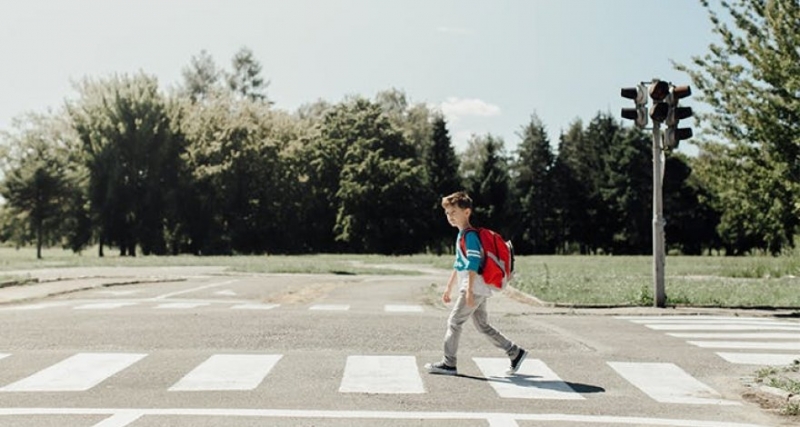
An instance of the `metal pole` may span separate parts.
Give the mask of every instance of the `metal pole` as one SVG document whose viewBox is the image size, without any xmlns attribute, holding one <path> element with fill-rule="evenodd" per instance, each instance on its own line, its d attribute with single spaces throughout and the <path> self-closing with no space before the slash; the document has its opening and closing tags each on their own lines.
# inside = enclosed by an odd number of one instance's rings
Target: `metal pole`
<svg viewBox="0 0 800 427">
<path fill-rule="evenodd" d="M 654 121 L 653 126 L 653 197 L 653 266 L 654 288 L 654 306 L 662 308 L 666 306 L 666 298 L 664 284 L 664 268 L 665 264 L 664 243 L 664 222 L 662 213 L 663 209 L 662 184 L 662 171 L 663 169 L 661 151 L 661 137 L 660 122 Z"/>
</svg>

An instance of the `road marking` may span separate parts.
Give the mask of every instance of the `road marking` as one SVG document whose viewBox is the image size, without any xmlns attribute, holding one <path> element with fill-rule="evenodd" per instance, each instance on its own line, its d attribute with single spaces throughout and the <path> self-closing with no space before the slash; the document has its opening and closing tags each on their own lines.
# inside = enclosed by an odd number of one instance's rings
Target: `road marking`
<svg viewBox="0 0 800 427">
<path fill-rule="evenodd" d="M 537 359 L 529 359 L 525 360 L 517 373 L 509 377 L 504 372 L 509 368 L 510 362 L 508 358 L 472 358 L 476 364 L 500 397 L 505 398 L 544 399 L 577 400 L 584 400 L 583 396 L 576 392 L 542 361 Z"/>
<path fill-rule="evenodd" d="M 777 321 L 772 319 L 750 318 L 739 318 L 731 319 L 709 318 L 678 319 L 665 318 L 663 319 L 649 319 L 629 320 L 633 323 L 642 324 L 705 324 L 711 325 L 722 324 L 753 325 L 786 326 L 800 326 L 796 323 L 785 321 Z"/>
<path fill-rule="evenodd" d="M 109 290 L 106 290 L 102 291 L 98 291 L 95 293 L 102 294 L 108 294 L 118 296 L 130 295 L 134 294 L 139 293 L 142 291 L 140 290 L 127 290 L 121 291 Z"/>
<path fill-rule="evenodd" d="M 678 338 L 693 339 L 789 339 L 800 340 L 800 333 L 776 332 L 755 332 L 733 333 L 715 333 L 668 333 L 667 335 Z"/>
<path fill-rule="evenodd" d="M 270 304 L 252 303 L 247 304 L 241 304 L 230 307 L 233 309 L 252 310 L 268 310 L 276 308 L 280 306 L 279 304 Z"/>
<path fill-rule="evenodd" d="M 695 323 L 693 324 L 649 324 L 643 325 L 648 328 L 661 331 L 690 331 L 694 330 L 739 331 L 772 330 L 770 331 L 800 331 L 800 326 L 774 326 L 762 324 L 713 324 Z"/>
<path fill-rule="evenodd" d="M 606 362 L 620 375 L 656 401 L 662 403 L 701 404 L 726 405 L 739 405 L 739 402 L 722 399 L 721 395 L 677 366 L 671 363 L 644 363 Z"/>
<path fill-rule="evenodd" d="M 92 310 L 113 309 L 128 306 L 136 305 L 138 303 L 128 302 L 109 302 L 105 303 L 96 303 L 86 304 L 74 307 L 74 309 L 79 310 Z"/>
<path fill-rule="evenodd" d="M 236 296 L 237 294 L 235 291 L 231 290 L 221 290 L 223 291 L 219 291 L 215 292 L 215 295 L 228 296 Z"/>
<path fill-rule="evenodd" d="M 239 354 L 237 355 L 213 355 L 190 372 L 168 390 L 173 391 L 198 391 L 221 390 L 252 390 L 256 388 L 282 357 L 282 355 Z"/>
<path fill-rule="evenodd" d="M 228 285 L 236 282 L 239 280 L 230 280 L 228 281 L 222 282 L 214 284 L 205 285 L 185 290 L 173 292 L 153 297 L 153 299 L 166 299 L 178 295 L 180 295 L 210 288 Z"/>
<path fill-rule="evenodd" d="M 350 309 L 350 305 L 338 304 L 320 304 L 318 305 L 314 305 L 309 308 L 309 310 L 328 311 L 346 311 Z"/>
<path fill-rule="evenodd" d="M 198 302 L 175 302 L 173 303 L 166 303 L 158 305 L 155 309 L 189 309 L 204 306 L 210 305 L 210 303 Z"/>
<path fill-rule="evenodd" d="M 6 354 L 0 353 L 0 359 L 6 358 L 6 357 L 10 356 L 10 354 Z"/>
<path fill-rule="evenodd" d="M 353 393 L 400 394 L 416 394 L 425 392 L 416 361 L 415 356 L 348 356 L 343 377 L 339 391 Z"/>
<path fill-rule="evenodd" d="M 411 420 L 415 422 L 422 420 L 470 420 L 485 421 L 501 419 L 529 422 L 563 422 L 577 424 L 588 424 L 681 427 L 766 427 L 761 425 L 722 421 L 635 417 L 601 415 L 513 413 L 456 412 L 388 411 L 343 411 L 321 410 L 203 408 L 144 408 L 138 409 L 124 408 L 14 408 L 0 407 L 0 416 L 55 415 L 95 415 L 138 414 L 149 417 L 242 417 L 298 419 L 325 419 L 348 420 L 352 419 L 375 420 Z"/>
<path fill-rule="evenodd" d="M 52 366 L 14 383 L 1 388 L 0 391 L 24 392 L 37 391 L 84 391 L 91 388 L 143 358 L 147 354 L 119 353 L 78 353 Z"/>
<path fill-rule="evenodd" d="M 729 362 L 737 364 L 758 365 L 774 366 L 783 365 L 789 365 L 800 358 L 797 354 L 779 354 L 757 353 L 739 353 L 717 352 L 716 354 Z"/>
<path fill-rule="evenodd" d="M 94 425 L 93 427 L 124 427 L 136 421 L 144 415 L 140 412 L 128 411 L 117 413 L 106 419 Z"/>
<path fill-rule="evenodd" d="M 8 310 L 25 310 L 23 311 L 32 310 L 38 310 L 47 308 L 56 307 L 61 305 L 64 303 L 38 303 L 36 304 L 29 304 L 20 306 L 10 307 L 9 306 Z"/>
<path fill-rule="evenodd" d="M 384 311 L 389 312 L 401 312 L 405 313 L 410 312 L 423 312 L 422 306 L 416 305 L 385 305 Z"/>
<path fill-rule="evenodd" d="M 687 341 L 687 343 L 703 348 L 737 349 L 749 349 L 772 350 L 800 350 L 800 342 L 759 342 L 737 341 Z"/>
</svg>

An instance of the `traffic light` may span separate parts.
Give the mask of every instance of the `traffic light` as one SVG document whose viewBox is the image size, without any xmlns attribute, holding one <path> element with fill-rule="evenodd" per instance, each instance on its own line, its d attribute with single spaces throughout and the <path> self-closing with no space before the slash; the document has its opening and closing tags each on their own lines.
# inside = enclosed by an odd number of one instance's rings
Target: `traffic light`
<svg viewBox="0 0 800 427">
<path fill-rule="evenodd" d="M 667 118 L 669 110 L 669 106 L 665 99 L 670 95 L 670 86 L 667 82 L 659 80 L 654 80 L 649 87 L 649 96 L 653 99 L 654 103 L 650 110 L 650 117 L 655 122 L 664 122 Z"/>
<path fill-rule="evenodd" d="M 691 117 L 693 114 L 691 107 L 683 107 L 679 106 L 679 100 L 687 97 L 691 95 L 691 91 L 690 86 L 685 85 L 683 86 L 671 86 L 666 100 L 669 107 L 666 118 L 665 123 L 667 127 L 664 136 L 664 148 L 669 149 L 673 149 L 677 148 L 681 140 L 692 138 L 693 133 L 691 128 L 679 128 L 679 121 Z"/>
<path fill-rule="evenodd" d="M 635 87 L 623 88 L 621 90 L 621 96 L 625 98 L 634 100 L 635 104 L 635 108 L 621 108 L 621 114 L 622 118 L 634 120 L 636 126 L 640 128 L 646 127 L 648 123 L 647 112 L 647 90 L 643 84 L 640 84 Z"/>
</svg>

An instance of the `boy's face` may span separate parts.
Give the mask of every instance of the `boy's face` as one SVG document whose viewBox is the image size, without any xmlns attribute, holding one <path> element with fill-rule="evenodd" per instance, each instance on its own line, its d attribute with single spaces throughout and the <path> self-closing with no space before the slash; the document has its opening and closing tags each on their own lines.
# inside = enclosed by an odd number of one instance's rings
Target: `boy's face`
<svg viewBox="0 0 800 427">
<path fill-rule="evenodd" d="M 445 213 L 448 221 L 452 226 L 457 228 L 462 229 L 466 228 L 469 224 L 469 217 L 471 213 L 471 209 L 468 208 L 464 209 L 454 205 L 452 205 L 445 208 Z"/>
</svg>

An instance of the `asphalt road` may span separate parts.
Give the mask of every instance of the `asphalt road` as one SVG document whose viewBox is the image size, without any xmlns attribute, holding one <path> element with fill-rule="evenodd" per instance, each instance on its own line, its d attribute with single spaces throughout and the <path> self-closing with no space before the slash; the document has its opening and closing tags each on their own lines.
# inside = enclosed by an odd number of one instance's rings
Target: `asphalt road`
<svg viewBox="0 0 800 427">
<path fill-rule="evenodd" d="M 796 357 L 800 323 L 795 320 L 717 316 L 664 317 L 661 312 L 630 316 L 614 313 L 590 314 L 548 310 L 501 293 L 490 300 L 490 319 L 498 329 L 531 352 L 519 373 L 511 378 L 502 373 L 509 360 L 467 323 L 459 351 L 459 377 L 436 376 L 424 373 L 424 363 L 440 360 L 448 310 L 437 298 L 448 272 L 418 276 L 192 275 L 184 280 L 97 288 L 46 298 L 0 305 L 0 426 L 144 427 L 149 426 L 586 426 L 656 425 L 665 426 L 787 426 L 792 421 L 769 413 L 741 397 L 746 390 L 740 378 L 752 375 L 760 362 L 742 360 L 766 354 L 778 359 Z"/>
</svg>

